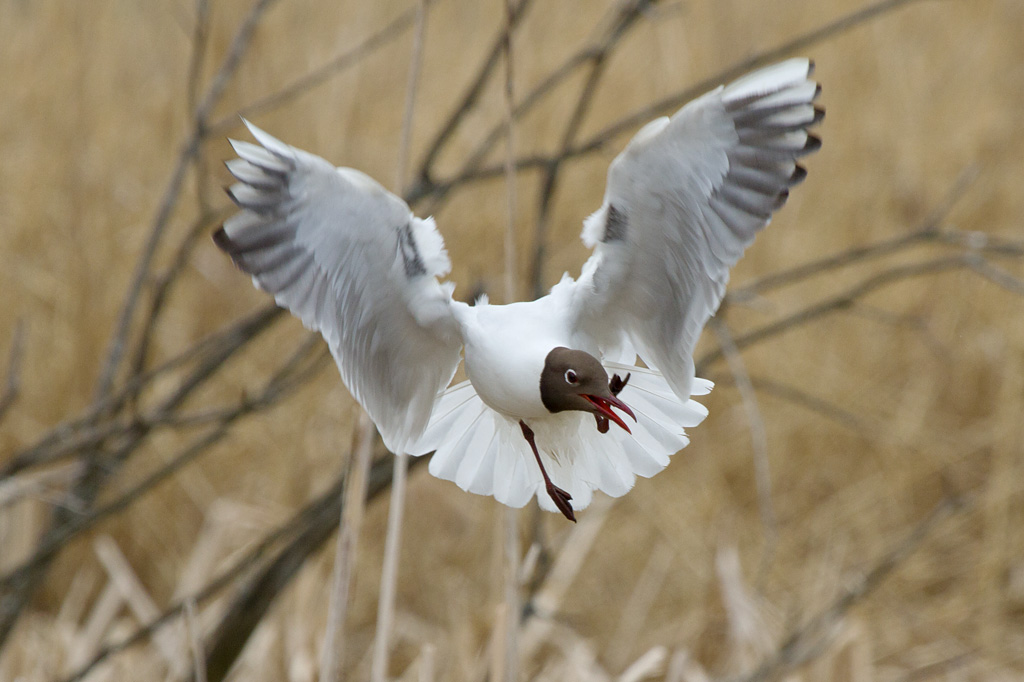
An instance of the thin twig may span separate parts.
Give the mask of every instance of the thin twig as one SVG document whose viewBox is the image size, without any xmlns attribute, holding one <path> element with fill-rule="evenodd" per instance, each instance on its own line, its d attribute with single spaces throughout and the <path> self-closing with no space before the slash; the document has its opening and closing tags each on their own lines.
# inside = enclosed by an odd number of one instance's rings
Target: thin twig
<svg viewBox="0 0 1024 682">
<path fill-rule="evenodd" d="M 25 328 L 23 321 L 19 321 L 15 326 L 11 341 L 7 365 L 7 373 L 3 389 L 0 393 L 0 422 L 17 399 L 20 392 L 20 386 L 21 366 L 23 355 Z"/>
<path fill-rule="evenodd" d="M 1004 270 L 993 265 L 983 258 L 979 256 L 971 256 L 967 258 L 966 264 L 971 270 L 985 279 L 1011 293 L 1024 296 L 1024 280 L 1013 276 Z"/>
<path fill-rule="evenodd" d="M 503 561 L 503 596 L 496 615 L 499 620 L 494 634 L 495 658 L 491 669 L 497 682 L 517 682 L 519 666 L 518 635 L 520 612 L 519 576 L 520 552 L 518 537 L 518 514 L 516 508 L 506 507 L 501 510 L 495 540 L 501 545 Z M 516 143 L 514 110 L 515 106 L 515 52 L 513 48 L 516 23 L 513 0 L 505 0 L 504 65 L 503 109 L 506 134 L 505 178 L 506 210 L 503 251 L 503 291 L 505 303 L 517 301 L 518 279 L 518 262 L 516 244 L 517 198 L 516 176 L 514 166 Z"/>
<path fill-rule="evenodd" d="M 207 41 L 209 30 L 209 0 L 196 0 L 196 14 L 192 38 L 192 51 L 188 70 L 187 105 L 190 111 L 196 111 L 198 104 L 202 72 L 205 62 Z"/>
<path fill-rule="evenodd" d="M 206 55 L 209 31 L 209 0 L 197 0 L 196 15 L 193 37 L 192 55 L 190 60 L 187 93 L 187 102 L 189 110 L 198 114 L 199 89 Z M 201 152 L 195 156 L 195 172 L 194 176 L 197 202 L 201 214 L 206 214 L 211 210 L 209 172 L 209 165 Z M 197 116 L 194 121 L 195 130 L 203 131 L 207 122 Z M 152 322 L 147 321 L 147 326 L 152 325 Z M 152 307 L 158 311 L 157 306 Z M 136 353 L 136 358 L 141 354 Z"/>
<path fill-rule="evenodd" d="M 506 134 L 505 177 L 506 199 L 506 219 L 503 249 L 504 263 L 503 278 L 505 303 L 517 301 L 517 263 L 515 235 L 517 195 L 514 163 L 516 147 L 515 143 L 514 114 L 515 103 L 514 86 L 514 67 L 513 38 L 515 26 L 515 10 L 510 0 L 505 0 L 506 24 L 503 36 L 504 66 L 505 64 L 503 95 L 504 122 Z"/>
<path fill-rule="evenodd" d="M 332 586 L 322 652 L 320 676 L 321 682 L 333 682 L 340 679 L 346 652 L 345 624 L 349 602 L 349 592 L 358 551 L 358 543 L 366 501 L 368 477 L 376 432 L 374 425 L 365 411 L 361 411 L 358 422 L 356 443 L 345 475 L 348 481 L 342 502 L 339 506 L 339 531 L 332 574 Z"/>
<path fill-rule="evenodd" d="M 539 647 L 547 640 L 553 627 L 553 620 L 575 578 L 579 572 L 616 499 L 602 496 L 594 499 L 587 513 L 573 529 L 557 557 L 523 610 L 522 617 L 525 622 L 521 635 L 520 654 L 524 660 L 530 660 Z"/>
<path fill-rule="evenodd" d="M 401 542 L 401 527 L 404 514 L 404 505 L 409 456 L 405 452 L 395 455 L 392 469 L 391 488 L 383 562 L 381 570 L 381 587 L 378 602 L 376 634 L 374 640 L 370 678 L 372 682 L 385 682 L 388 678 L 388 659 L 391 643 L 391 634 L 393 629 Z"/>
<path fill-rule="evenodd" d="M 205 657 L 202 645 L 202 639 L 195 600 L 189 597 L 184 603 L 184 619 L 189 638 L 189 646 L 192 657 L 193 675 L 196 682 L 207 682 L 205 671 Z"/>
<path fill-rule="evenodd" d="M 397 452 L 394 457 L 387 527 L 378 604 L 376 632 L 373 646 L 370 679 L 374 682 L 386 682 L 388 675 L 388 664 L 394 618 L 401 545 L 401 539 L 409 455 L 405 452 Z M 406 166 L 412 134 L 416 95 L 421 67 L 426 20 L 426 3 L 421 0 L 418 6 L 417 22 L 407 82 L 402 130 L 400 139 L 395 188 L 397 192 L 401 192 L 406 173 Z"/>
<path fill-rule="evenodd" d="M 766 430 L 758 403 L 757 396 L 740 353 L 733 340 L 732 334 L 722 319 L 717 317 L 711 319 L 710 326 L 719 343 L 739 393 L 746 413 L 753 454 L 758 503 L 765 537 L 765 546 L 761 562 L 761 569 L 758 573 L 763 576 L 774 557 L 778 533 L 777 526 L 777 519 L 772 501 L 772 489 Z"/>
<path fill-rule="evenodd" d="M 415 11 L 415 29 L 409 70 L 407 78 L 405 102 L 401 132 L 398 148 L 398 159 L 396 165 L 394 188 L 397 194 L 401 194 L 405 183 L 410 152 L 416 97 L 420 75 L 422 68 L 424 41 L 426 26 L 426 12 L 428 4 L 427 0 L 420 0 Z"/>
</svg>

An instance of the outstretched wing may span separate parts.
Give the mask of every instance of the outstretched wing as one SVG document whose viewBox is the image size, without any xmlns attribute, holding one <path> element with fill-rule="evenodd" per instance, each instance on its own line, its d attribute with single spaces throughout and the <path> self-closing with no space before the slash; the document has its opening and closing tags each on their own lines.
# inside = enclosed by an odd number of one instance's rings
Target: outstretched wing
<svg viewBox="0 0 1024 682">
<path fill-rule="evenodd" d="M 703 326 L 721 303 L 731 267 L 788 197 L 788 188 L 800 182 L 806 174 L 797 159 L 820 148 L 820 140 L 806 130 L 821 120 L 824 112 L 812 104 L 821 89 L 809 78 L 814 66 L 808 59 L 792 59 L 755 72 L 690 102 L 674 115 L 656 120 L 641 129 L 610 166 L 603 206 L 585 222 L 582 238 L 594 250 L 572 292 L 572 307 L 576 331 L 595 340 L 604 349 L 631 346 L 649 364 L 661 370 L 680 399 L 689 399 L 694 374 L 692 354 Z"/>
<path fill-rule="evenodd" d="M 303 321 L 304 326 L 320 331 L 327 342 L 348 388 L 376 423 L 389 450 L 401 452 L 425 429 L 436 397 L 449 383 L 460 359 L 461 339 L 450 309 L 452 286 L 438 284 L 437 277 L 448 273 L 450 266 L 443 242 L 432 221 L 415 218 L 406 203 L 360 171 L 334 167 L 323 159 L 289 146 L 245 122 L 261 146 L 232 140 L 231 144 L 239 157 L 226 163 L 238 182 L 227 190 L 241 210 L 213 235 L 216 243 L 262 289 Z"/>
</svg>

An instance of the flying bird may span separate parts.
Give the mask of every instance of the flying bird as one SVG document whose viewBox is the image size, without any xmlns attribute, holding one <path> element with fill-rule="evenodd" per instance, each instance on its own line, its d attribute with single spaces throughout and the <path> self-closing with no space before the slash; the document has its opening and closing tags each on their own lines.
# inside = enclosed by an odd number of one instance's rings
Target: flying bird
<svg viewBox="0 0 1024 682">
<path fill-rule="evenodd" d="M 695 99 L 674 114 L 645 124 L 610 165 L 602 206 L 584 221 L 582 239 L 593 251 L 577 280 L 565 275 L 544 298 L 495 306 L 481 298 L 471 305 L 453 299 L 454 285 L 437 280 L 450 272 L 450 261 L 433 219 L 416 217 L 404 201 L 358 170 L 341 167 L 283 143 L 245 120 L 258 144 L 229 140 L 238 157 L 225 164 L 237 181 L 227 191 L 240 210 L 214 234 L 215 243 L 263 290 L 326 339 L 346 386 L 374 421 L 388 449 L 417 456 L 433 452 L 428 471 L 474 494 L 491 495 L 507 506 L 522 507 L 535 495 L 541 507 L 575 520 L 574 512 L 588 505 L 595 489 L 619 497 L 632 488 L 636 476 L 655 476 L 688 441 L 684 429 L 701 423 L 708 411 L 691 397 L 709 393 L 712 383 L 696 377 L 692 355 L 701 330 L 723 299 L 730 269 L 807 173 L 797 160 L 821 147 L 819 138 L 807 132 L 825 113 L 813 104 L 821 89 L 811 78 L 813 62 L 799 57 L 766 67 Z M 468 380 L 449 387 L 461 359 Z"/>
</svg>

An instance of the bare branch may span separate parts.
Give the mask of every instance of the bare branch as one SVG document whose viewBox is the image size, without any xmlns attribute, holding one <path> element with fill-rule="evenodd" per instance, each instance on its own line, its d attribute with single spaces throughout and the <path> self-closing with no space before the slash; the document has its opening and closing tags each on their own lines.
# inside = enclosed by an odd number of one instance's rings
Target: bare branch
<svg viewBox="0 0 1024 682">
<path fill-rule="evenodd" d="M 1013 276 L 1004 270 L 993 265 L 983 258 L 979 256 L 967 257 L 966 263 L 969 268 L 982 277 L 1009 292 L 1017 295 L 1024 296 L 1024 280 Z"/>
<path fill-rule="evenodd" d="M 264 13 L 276 0 L 257 0 L 235 35 L 228 53 L 195 111 L 194 119 L 196 124 L 189 138 L 182 147 L 152 225 L 145 245 L 137 263 L 125 300 L 115 325 L 105 362 L 101 370 L 93 400 L 99 402 L 108 395 L 122 358 L 132 322 L 155 255 L 180 194 L 181 188 L 188 169 L 199 153 L 205 133 L 205 122 L 209 113 L 219 100 L 248 47 L 257 26 Z M 0 626 L 0 645 L 6 638 L 5 630 Z"/>
</svg>

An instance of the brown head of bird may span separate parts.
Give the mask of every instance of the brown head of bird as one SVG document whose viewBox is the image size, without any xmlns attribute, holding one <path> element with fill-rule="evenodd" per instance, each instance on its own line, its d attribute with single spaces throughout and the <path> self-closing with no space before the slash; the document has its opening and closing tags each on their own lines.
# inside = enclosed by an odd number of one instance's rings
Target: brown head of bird
<svg viewBox="0 0 1024 682">
<path fill-rule="evenodd" d="M 616 375 L 610 380 L 604 368 L 596 358 L 588 353 L 563 347 L 556 347 L 548 353 L 540 381 L 541 400 L 550 413 L 574 410 L 594 413 L 599 431 L 607 432 L 609 419 L 631 434 L 630 429 L 620 416 L 612 410 L 614 406 L 637 421 L 634 413 L 617 395 L 628 382 L 629 375 L 623 380 Z"/>
</svg>

